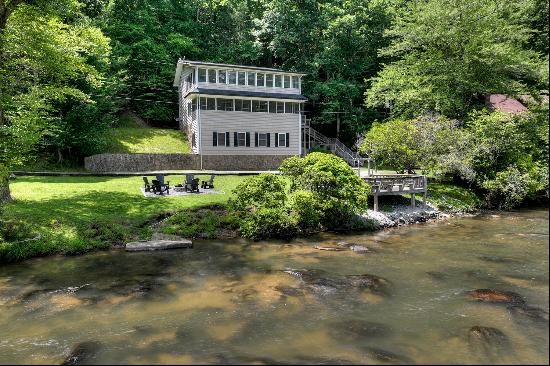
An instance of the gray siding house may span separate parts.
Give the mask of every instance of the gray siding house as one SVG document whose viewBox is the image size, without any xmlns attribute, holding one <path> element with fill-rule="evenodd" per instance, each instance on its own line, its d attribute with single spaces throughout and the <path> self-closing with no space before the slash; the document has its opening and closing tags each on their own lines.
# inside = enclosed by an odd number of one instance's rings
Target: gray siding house
<svg viewBox="0 0 550 366">
<path fill-rule="evenodd" d="M 302 154 L 302 114 L 305 97 L 301 95 L 301 78 L 306 74 L 281 71 L 277 69 L 237 65 L 221 64 L 184 60 L 180 59 L 177 64 L 174 85 L 178 87 L 179 101 L 179 126 L 188 136 L 193 152 L 202 156 L 226 155 L 238 160 L 246 155 L 255 156 L 259 159 L 270 157 L 272 161 L 280 161 L 285 157 Z"/>
</svg>

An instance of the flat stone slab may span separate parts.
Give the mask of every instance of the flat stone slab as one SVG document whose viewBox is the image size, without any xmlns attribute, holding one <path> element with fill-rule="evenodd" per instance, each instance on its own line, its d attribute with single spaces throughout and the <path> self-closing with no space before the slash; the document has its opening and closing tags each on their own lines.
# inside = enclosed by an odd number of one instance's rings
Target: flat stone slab
<svg viewBox="0 0 550 366">
<path fill-rule="evenodd" d="M 162 250 L 184 248 L 192 248 L 193 246 L 192 241 L 187 239 L 181 239 L 179 240 L 155 240 L 145 241 L 131 242 L 126 244 L 126 251 L 147 251 Z"/>
</svg>

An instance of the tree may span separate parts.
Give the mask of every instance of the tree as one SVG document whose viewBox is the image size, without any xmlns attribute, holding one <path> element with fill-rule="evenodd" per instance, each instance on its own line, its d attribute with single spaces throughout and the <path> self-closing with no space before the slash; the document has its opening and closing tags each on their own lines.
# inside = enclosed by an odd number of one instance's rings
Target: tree
<svg viewBox="0 0 550 366">
<path fill-rule="evenodd" d="M 368 80 L 370 87 L 366 94 L 365 105 L 374 107 L 389 106 L 393 115 L 409 117 L 432 111 L 452 117 L 464 117 L 472 107 L 487 93 L 499 93 L 512 94 L 532 92 L 537 93 L 539 88 L 548 89 L 544 84 L 544 73 L 548 66 L 542 60 L 542 55 L 525 47 L 531 35 L 531 30 L 525 23 L 524 5 L 531 1 L 440 0 L 410 1 L 385 34 L 391 39 L 391 44 L 380 51 L 380 55 L 389 57 L 394 60 L 387 64 L 377 76 Z"/>
<path fill-rule="evenodd" d="M 2 63 L 0 70 L 0 170 L 0 201 L 10 199 L 7 173 L 14 168 L 32 159 L 34 150 L 47 139 L 61 122 L 72 104 L 93 104 L 94 102 L 85 91 L 97 90 L 101 84 L 101 65 L 105 63 L 109 51 L 108 42 L 99 29 L 88 25 L 85 21 L 79 18 L 75 7 L 57 8 L 62 2 L 37 1 L 35 6 L 21 0 L 20 2 L 3 2 L 3 11 L 9 15 L 0 34 L 0 59 Z M 72 21 L 71 25 L 62 21 L 62 17 Z M 67 5 L 77 4 L 68 0 Z"/>
</svg>

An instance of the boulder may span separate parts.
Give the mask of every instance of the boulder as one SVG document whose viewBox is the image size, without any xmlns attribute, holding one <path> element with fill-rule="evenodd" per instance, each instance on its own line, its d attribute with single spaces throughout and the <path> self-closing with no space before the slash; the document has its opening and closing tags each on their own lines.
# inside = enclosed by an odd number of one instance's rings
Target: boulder
<svg viewBox="0 0 550 366">
<path fill-rule="evenodd" d="M 368 356 L 380 362 L 392 364 L 414 364 L 414 361 L 409 358 L 392 352 L 377 348 L 373 347 L 365 347 L 364 350 Z"/>
<path fill-rule="evenodd" d="M 334 338 L 338 340 L 347 342 L 350 341 L 359 341 L 374 338 L 387 336 L 390 332 L 390 329 L 385 325 L 380 323 L 361 320 L 347 320 L 345 321 L 337 322 L 330 325 L 329 330 L 329 334 Z"/>
<path fill-rule="evenodd" d="M 160 240 L 140 241 L 128 243 L 126 245 L 126 251 L 148 251 L 161 250 L 183 248 L 192 248 L 192 241 L 187 239 L 181 239 L 177 240 Z"/>
<path fill-rule="evenodd" d="M 480 326 L 472 326 L 468 332 L 468 343 L 472 352 L 481 359 L 488 357 L 492 360 L 497 359 L 502 354 L 508 351 L 510 347 L 510 343 L 508 337 L 503 332 L 496 328 Z"/>
<path fill-rule="evenodd" d="M 470 300 L 475 301 L 490 303 L 504 304 L 515 305 L 522 305 L 526 303 L 522 296 L 518 294 L 513 292 L 509 292 L 487 289 L 476 289 L 467 293 L 467 296 Z"/>
<path fill-rule="evenodd" d="M 101 343 L 96 341 L 89 341 L 85 342 L 79 343 L 73 347 L 70 353 L 67 357 L 63 362 L 62 365 L 75 365 L 88 364 L 95 357 L 97 353 L 102 347 Z"/>
<path fill-rule="evenodd" d="M 549 316 L 548 312 L 542 309 L 531 306 L 525 305 L 513 305 L 508 307 L 509 311 L 513 315 L 515 320 L 523 321 L 527 321 L 531 323 L 548 326 L 549 320 Z"/>
</svg>

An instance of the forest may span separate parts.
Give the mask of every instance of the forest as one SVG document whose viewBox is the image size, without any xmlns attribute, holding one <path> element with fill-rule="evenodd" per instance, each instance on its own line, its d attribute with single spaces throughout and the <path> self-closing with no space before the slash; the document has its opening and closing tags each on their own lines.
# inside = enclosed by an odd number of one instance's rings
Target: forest
<svg viewBox="0 0 550 366">
<path fill-rule="evenodd" d="M 548 106 L 540 103 L 548 94 L 548 0 L 533 0 L 224 0 L 0 0 L 0 190 L 7 194 L 9 172 L 40 157 L 79 164 L 83 157 L 103 151 L 106 131 L 117 125 L 119 114 L 131 110 L 153 126 L 176 127 L 177 94 L 172 82 L 178 58 L 206 61 L 271 67 L 307 73 L 302 88 L 307 99 L 306 114 L 315 127 L 329 135 L 335 135 L 336 112 L 341 116 L 341 140 L 375 156 L 397 170 L 409 170 L 405 157 L 413 156 L 413 164 L 455 178 L 483 190 L 496 205 L 512 207 L 527 198 L 548 197 Z M 495 93 L 530 97 L 530 116 L 513 118 L 486 111 L 484 96 Z M 383 141 L 407 141 L 412 143 L 395 152 L 397 145 L 383 146 Z M 397 125 L 390 139 L 382 128 Z M 429 156 L 426 161 L 414 160 L 416 155 Z"/>
</svg>

